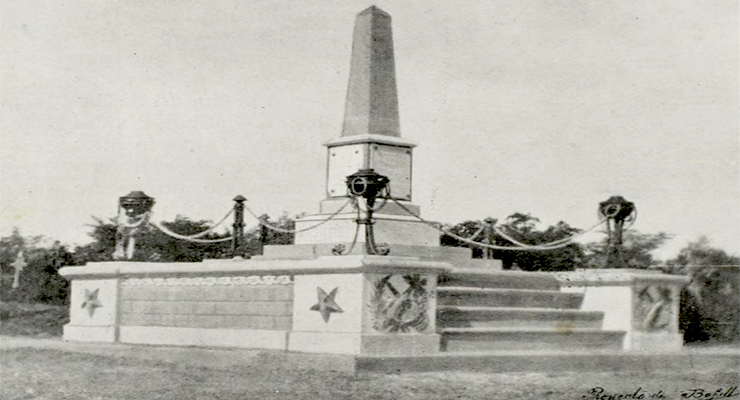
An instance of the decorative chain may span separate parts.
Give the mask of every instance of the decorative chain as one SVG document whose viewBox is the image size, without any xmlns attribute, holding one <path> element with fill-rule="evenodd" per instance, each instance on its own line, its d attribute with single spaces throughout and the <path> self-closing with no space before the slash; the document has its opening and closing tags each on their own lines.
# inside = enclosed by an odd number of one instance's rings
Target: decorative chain
<svg viewBox="0 0 740 400">
<path fill-rule="evenodd" d="M 151 215 L 151 212 L 146 212 L 139 216 L 135 222 L 130 223 L 126 221 L 127 219 L 125 214 L 121 213 L 116 219 L 116 223 L 120 226 L 127 228 L 137 228 L 143 224 L 144 222 L 148 220 Z M 131 220 L 135 220 L 132 217 Z"/>
<path fill-rule="evenodd" d="M 308 227 L 300 229 L 286 229 L 274 226 L 259 218 L 245 203 L 244 208 L 262 225 L 270 229 L 278 232 L 287 233 L 294 233 L 306 231 L 316 228 L 328 222 L 333 219 L 345 209 L 349 204 L 353 203 L 353 199 L 351 197 L 344 205 L 332 214 L 326 219 L 318 223 Z"/>
<path fill-rule="evenodd" d="M 204 231 L 193 235 L 181 235 L 170 230 L 161 223 L 153 222 L 149 221 L 149 224 L 167 235 L 175 238 L 192 242 L 205 244 L 210 243 L 216 243 L 228 241 L 233 239 L 233 236 L 220 239 L 213 239 L 209 240 L 205 239 L 198 239 L 211 233 L 227 219 L 234 211 L 233 207 L 220 221 Z M 151 212 L 147 212 L 142 216 L 140 221 L 135 226 L 139 226 L 144 220 L 148 220 L 151 215 Z M 123 225 L 129 227 L 131 226 Z"/>
<path fill-rule="evenodd" d="M 607 220 L 606 218 L 602 218 L 600 221 L 589 228 L 573 235 L 544 244 L 538 245 L 529 245 L 520 242 L 508 235 L 496 226 L 493 227 L 496 233 L 518 246 L 545 250 L 561 248 L 570 244 L 574 239 L 583 235 L 591 231 L 596 228 Z"/>
<path fill-rule="evenodd" d="M 235 208 L 231 208 L 229 212 L 217 223 L 212 226 L 205 231 L 192 235 L 188 235 L 188 237 L 193 238 L 199 238 L 207 235 L 215 230 L 215 228 L 222 224 L 229 216 L 233 214 Z"/>
<path fill-rule="evenodd" d="M 500 235 L 518 245 L 510 247 L 508 246 L 500 246 L 476 242 L 468 238 L 462 237 L 442 228 L 442 224 L 438 222 L 428 221 L 410 210 L 397 200 L 393 198 L 391 198 L 398 206 L 410 215 L 416 218 L 422 222 L 459 241 L 480 247 L 496 250 L 527 251 L 543 251 L 556 249 L 567 246 L 574 238 L 583 234 L 595 228 L 606 220 L 604 219 L 597 224 L 585 231 L 573 236 L 553 242 L 554 243 L 563 242 L 555 245 L 550 244 L 531 246 L 533 245 L 524 245 L 516 241 L 504 234 Z M 472 238 L 474 239 L 479 233 L 476 233 Z M 497 228 L 496 232 L 501 233 Z"/>
<path fill-rule="evenodd" d="M 186 236 L 175 233 L 170 230 L 160 223 L 150 222 L 150 225 L 158 229 L 167 235 L 177 239 L 185 240 L 190 242 L 206 244 L 211 243 L 216 243 L 228 241 L 233 239 L 233 235 L 226 238 L 218 239 L 207 240 L 203 239 L 199 239 L 192 236 Z"/>
</svg>

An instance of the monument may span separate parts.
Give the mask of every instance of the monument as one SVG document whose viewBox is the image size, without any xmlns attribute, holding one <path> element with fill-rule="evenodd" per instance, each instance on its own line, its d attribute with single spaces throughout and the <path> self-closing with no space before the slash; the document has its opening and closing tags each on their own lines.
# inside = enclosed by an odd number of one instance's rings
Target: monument
<svg viewBox="0 0 740 400">
<path fill-rule="evenodd" d="M 296 220 L 295 246 L 267 246 L 263 257 L 274 259 L 293 258 L 311 258 L 323 255 L 331 255 L 336 246 L 350 248 L 355 235 L 357 214 L 351 207 L 342 208 L 348 201 L 346 178 L 361 169 L 372 169 L 390 180 L 390 196 L 396 201 L 389 201 L 374 214 L 374 229 L 377 240 L 388 248 L 390 255 L 419 257 L 423 259 L 453 260 L 466 266 L 475 265 L 492 269 L 501 269 L 501 261 L 472 259 L 471 250 L 464 248 L 439 247 L 440 232 L 410 215 L 403 207 L 417 215 L 421 215 L 420 207 L 412 203 L 413 150 L 417 144 L 402 138 L 396 84 L 393 39 L 390 15 L 373 5 L 357 15 L 353 36 L 350 75 L 346 98 L 343 126 L 339 137 L 323 144 L 327 149 L 326 198 L 320 202 L 319 213 Z M 364 246 L 365 236 L 360 234 L 353 253 L 360 254 Z M 331 220 L 314 229 L 302 230 L 326 221 L 332 215 Z"/>
<path fill-rule="evenodd" d="M 472 260 L 470 249 L 439 247 L 439 231 L 419 219 L 420 208 L 412 203 L 412 154 L 415 144 L 402 138 L 397 99 L 391 20 L 388 14 L 374 6 L 358 14 L 354 32 L 350 78 L 341 136 L 327 143 L 326 198 L 320 201 L 318 213 L 297 220 L 295 245 L 265 247 L 263 255 L 251 259 L 211 260 L 197 263 L 104 262 L 64 268 L 59 272 L 72 281 L 70 323 L 64 327 L 64 340 L 268 349 L 351 355 L 358 369 L 388 371 L 471 367 L 507 371 L 550 369 L 564 359 L 571 369 L 605 368 L 605 364 L 583 352 L 599 349 L 617 358 L 622 350 L 651 340 L 625 341 L 631 325 L 617 323 L 605 326 L 604 321 L 631 319 L 620 309 L 615 319 L 597 300 L 588 310 L 581 307 L 589 295 L 578 288 L 564 291 L 555 275 L 546 273 L 502 271 L 498 260 Z M 619 286 L 629 288 L 639 303 L 635 313 L 641 329 L 661 332 L 654 338 L 676 337 L 676 297 L 671 295 L 684 281 L 653 276 L 645 279 L 621 279 Z M 367 235 L 355 236 L 363 213 L 369 214 L 359 199 L 354 211 L 346 177 L 372 173 L 390 180 L 390 201 L 373 213 L 374 233 L 387 251 L 367 255 Z M 618 298 L 630 312 L 633 298 Z M 646 282 L 657 289 L 642 289 Z"/>
</svg>

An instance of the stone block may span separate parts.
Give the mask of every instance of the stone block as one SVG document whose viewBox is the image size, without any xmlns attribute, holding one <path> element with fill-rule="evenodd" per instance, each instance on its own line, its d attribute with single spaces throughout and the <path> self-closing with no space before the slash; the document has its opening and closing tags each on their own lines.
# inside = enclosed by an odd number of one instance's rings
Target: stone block
<svg viewBox="0 0 740 400">
<path fill-rule="evenodd" d="M 201 315 L 205 315 L 214 314 L 216 309 L 216 302 L 193 302 L 192 314 Z"/>
<path fill-rule="evenodd" d="M 425 246 L 401 244 L 393 244 L 390 248 L 390 254 L 395 257 L 412 257 L 427 260 L 454 262 L 456 266 L 477 268 L 482 271 L 501 270 L 501 260 L 492 260 L 472 259 L 471 249 L 458 247 Z M 343 244 L 347 250 L 352 243 L 334 243 L 290 245 L 283 245 L 265 246 L 263 255 L 252 258 L 256 260 L 307 260 L 325 256 L 334 257 L 333 250 L 337 244 Z M 352 254 L 360 255 L 364 254 L 364 238 L 361 237 L 353 249 Z"/>
<path fill-rule="evenodd" d="M 66 324 L 63 328 L 63 339 L 67 341 L 96 342 L 115 342 L 117 339 L 117 328 L 114 326 L 85 326 Z"/>
<path fill-rule="evenodd" d="M 291 318 L 283 316 L 257 316 L 235 315 L 173 315 L 151 314 L 123 314 L 121 318 L 121 326 L 152 326 L 169 327 L 206 328 L 231 329 L 230 328 L 250 329 L 269 330 L 282 330 L 289 329 L 291 325 Z"/>
<path fill-rule="evenodd" d="M 286 350 L 287 346 L 287 332 L 275 330 L 266 331 L 251 329 L 215 329 L 143 326 L 123 326 L 120 331 L 120 341 L 124 343 L 131 343 L 161 345 L 204 346 L 248 348 Z"/>
<path fill-rule="evenodd" d="M 567 292 L 584 293 L 584 299 L 580 310 L 589 311 L 600 311 L 604 312 L 603 328 L 609 330 L 618 330 L 629 331 L 631 327 L 631 316 L 632 312 L 631 299 L 631 288 L 623 286 L 599 286 L 588 288 L 588 293 L 581 289 L 564 287 L 563 291 Z"/>
<path fill-rule="evenodd" d="M 294 331 L 289 333 L 288 350 L 301 352 L 312 353 L 345 354 L 349 354 L 354 355 L 361 354 L 361 334 L 334 332 L 298 332 Z"/>
<path fill-rule="evenodd" d="M 439 352 L 440 338 L 438 334 L 422 335 L 384 335 L 335 332 L 331 333 L 321 332 L 290 332 L 288 350 L 311 353 L 383 355 L 413 355 L 434 354 Z"/>
<path fill-rule="evenodd" d="M 252 302 L 221 302 L 215 303 L 215 314 L 248 315 L 261 315 L 268 316 L 279 315 L 283 316 L 292 314 L 292 303 L 283 301 L 256 301 Z"/>
<path fill-rule="evenodd" d="M 121 326 L 142 326 L 157 325 L 161 325 L 161 316 L 154 314 L 146 314 L 124 313 L 121 315 L 120 322 Z"/>
<path fill-rule="evenodd" d="M 286 301 L 292 299 L 292 289 L 290 285 L 256 285 L 252 286 L 123 286 L 122 291 L 123 300 L 153 301 L 202 302 L 248 301 L 274 301 L 281 300 Z"/>
<path fill-rule="evenodd" d="M 440 335 L 436 334 L 423 334 L 397 335 L 390 337 L 387 335 L 378 335 L 366 334 L 361 336 L 361 354 L 384 355 L 429 355 L 438 353 L 440 344 Z"/>
<path fill-rule="evenodd" d="M 449 352 L 504 351 L 529 351 L 538 350 L 581 351 L 589 349 L 601 350 L 622 348 L 625 331 L 610 331 L 595 329 L 539 329 L 477 328 L 446 328 L 442 331 L 442 350 Z"/>
<path fill-rule="evenodd" d="M 116 324 L 116 320 L 118 304 L 118 279 L 105 279 L 95 280 L 88 279 L 84 280 L 72 280 L 70 307 L 70 325 L 81 326 L 112 326 Z"/>
<path fill-rule="evenodd" d="M 356 212 L 351 205 L 346 205 L 349 197 L 330 197 L 320 202 L 320 214 L 330 215 L 335 213 L 343 207 L 342 213 L 356 215 Z M 402 208 L 397 204 L 389 200 L 381 210 L 383 214 L 410 216 L 409 213 Z M 407 201 L 400 201 L 407 209 L 417 215 L 421 215 L 420 207 Z M 356 167 L 355 171 L 350 173 L 358 172 Z"/>
<path fill-rule="evenodd" d="M 439 304 L 452 306 L 528 307 L 547 308 L 576 309 L 580 306 L 584 296 L 579 293 L 567 293 L 559 291 L 532 290 L 516 289 L 490 288 L 449 287 L 439 287 L 438 292 Z"/>
<path fill-rule="evenodd" d="M 683 346 L 683 335 L 676 333 L 657 333 L 631 332 L 631 346 L 630 350 L 648 352 L 674 352 Z"/>
<path fill-rule="evenodd" d="M 293 306 L 293 324 L 294 330 L 303 331 L 352 332 L 360 333 L 362 329 L 363 301 L 362 295 L 364 282 L 361 274 L 326 274 L 322 275 L 310 275 L 296 276 L 294 282 L 295 294 Z M 341 311 L 328 311 L 325 320 L 321 311 L 311 309 L 319 303 L 323 293 L 323 298 L 334 293 L 333 300 Z"/>
<path fill-rule="evenodd" d="M 273 316 L 273 329 L 278 330 L 283 330 L 288 331 L 292 330 L 292 316 Z"/>
<path fill-rule="evenodd" d="M 391 246 L 395 244 L 435 247 L 439 246 L 440 232 L 426 224 L 421 222 L 414 217 L 384 214 L 380 213 L 374 216 L 374 230 L 377 243 L 385 243 Z M 342 244 L 351 243 L 357 227 L 355 214 L 347 215 L 342 214 L 330 221 L 316 228 L 296 234 L 295 244 Z M 296 220 L 296 229 L 302 229 L 316 224 L 327 219 L 329 215 L 312 215 Z M 364 232 L 360 232 L 359 241 L 364 242 Z"/>
<path fill-rule="evenodd" d="M 175 291 L 165 288 L 164 290 L 160 287 L 137 287 L 123 286 L 121 289 L 121 299 L 125 301 L 126 300 L 153 301 L 175 301 Z"/>
</svg>

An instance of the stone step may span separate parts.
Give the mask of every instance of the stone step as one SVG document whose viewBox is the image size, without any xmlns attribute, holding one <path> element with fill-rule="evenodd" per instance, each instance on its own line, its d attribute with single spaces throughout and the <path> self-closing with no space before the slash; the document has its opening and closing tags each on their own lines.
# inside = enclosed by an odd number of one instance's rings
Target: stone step
<svg viewBox="0 0 740 400">
<path fill-rule="evenodd" d="M 578 309 L 583 301 L 583 294 L 555 291 L 515 289 L 477 288 L 444 286 L 437 289 L 438 294 L 437 301 L 438 306 L 463 306 L 496 307 L 541 308 Z"/>
<path fill-rule="evenodd" d="M 514 351 L 459 353 L 442 353 L 414 356 L 357 356 L 356 361 L 356 371 L 362 373 L 392 373 L 450 371 L 465 371 L 495 373 L 522 373 L 526 372 L 549 373 L 580 372 L 642 372 L 649 376 L 662 372 L 690 374 L 694 372 L 701 373 L 736 373 L 740 368 L 740 353 L 727 351 L 718 352 L 712 351 L 694 352 L 684 351 L 665 353 L 628 352 L 617 350 L 598 350 L 570 351 Z M 585 395 L 588 388 L 582 388 Z"/>
<path fill-rule="evenodd" d="M 454 271 L 440 276 L 438 284 L 442 286 L 468 287 L 487 288 L 501 288 L 557 291 L 561 287 L 558 281 L 553 275 L 542 273 L 514 271 L 484 271 L 473 269 L 468 269 L 456 268 Z"/>
<path fill-rule="evenodd" d="M 508 308 L 486 307 L 454 306 L 439 306 L 437 310 L 437 324 L 438 328 L 457 327 L 490 327 L 513 328 L 548 328 L 553 329 L 588 328 L 599 329 L 602 325 L 604 313 L 599 311 L 585 311 L 565 309 L 533 308 Z"/>
<path fill-rule="evenodd" d="M 550 329 L 546 328 L 510 329 L 503 328 L 444 328 L 439 331 L 442 336 L 441 345 L 441 351 L 454 352 L 520 350 L 524 351 L 541 350 L 582 350 L 595 349 L 602 350 L 611 349 L 616 350 L 621 349 L 625 332 L 583 328 Z"/>
</svg>

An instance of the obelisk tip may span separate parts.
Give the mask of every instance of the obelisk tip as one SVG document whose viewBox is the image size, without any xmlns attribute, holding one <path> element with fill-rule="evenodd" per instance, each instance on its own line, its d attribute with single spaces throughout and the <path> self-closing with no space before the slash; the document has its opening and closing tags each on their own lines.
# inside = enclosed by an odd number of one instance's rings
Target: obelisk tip
<svg viewBox="0 0 740 400">
<path fill-rule="evenodd" d="M 390 18 L 390 14 L 389 14 L 381 9 L 374 5 L 372 5 L 358 14 L 358 16 L 362 15 L 371 14 L 379 15 Z"/>
</svg>

